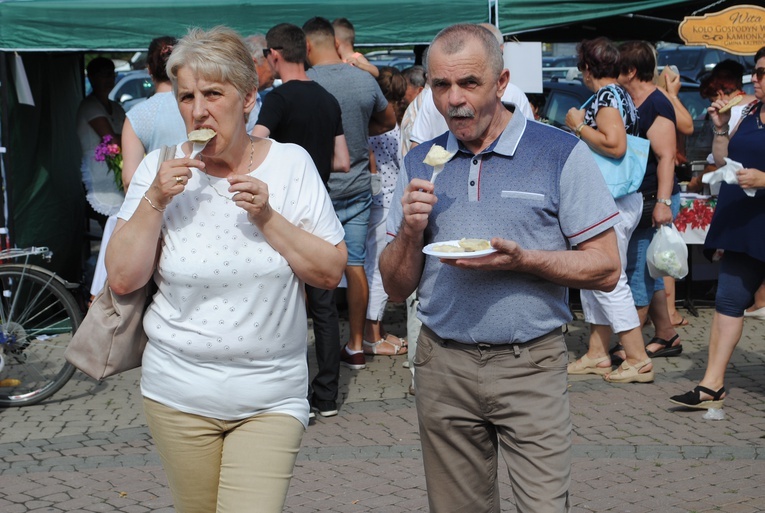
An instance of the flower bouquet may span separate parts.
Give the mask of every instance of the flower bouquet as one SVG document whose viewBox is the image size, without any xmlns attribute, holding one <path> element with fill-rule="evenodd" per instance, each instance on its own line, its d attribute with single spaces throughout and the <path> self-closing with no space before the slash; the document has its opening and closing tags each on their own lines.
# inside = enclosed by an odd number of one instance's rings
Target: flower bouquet
<svg viewBox="0 0 765 513">
<path fill-rule="evenodd" d="M 112 135 L 105 135 L 102 140 L 95 149 L 94 157 L 97 162 L 106 162 L 109 171 L 114 174 L 114 180 L 118 190 L 123 191 L 122 172 L 123 157 L 119 145 L 114 142 Z"/>
</svg>

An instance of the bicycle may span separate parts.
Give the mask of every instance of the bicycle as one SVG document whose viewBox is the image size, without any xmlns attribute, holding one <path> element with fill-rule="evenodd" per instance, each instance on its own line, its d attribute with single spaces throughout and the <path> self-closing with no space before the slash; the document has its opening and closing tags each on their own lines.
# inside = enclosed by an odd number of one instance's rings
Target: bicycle
<svg viewBox="0 0 765 513">
<path fill-rule="evenodd" d="M 82 319 L 82 312 L 71 291 L 80 285 L 68 282 L 49 270 L 29 263 L 29 257 L 35 255 L 49 261 L 53 253 L 46 247 L 0 250 L 0 407 L 32 405 L 47 399 L 63 387 L 75 372 L 75 368 L 64 359 L 64 351 Z M 25 263 L 6 263 L 10 259 L 17 259 L 25 256 Z"/>
</svg>

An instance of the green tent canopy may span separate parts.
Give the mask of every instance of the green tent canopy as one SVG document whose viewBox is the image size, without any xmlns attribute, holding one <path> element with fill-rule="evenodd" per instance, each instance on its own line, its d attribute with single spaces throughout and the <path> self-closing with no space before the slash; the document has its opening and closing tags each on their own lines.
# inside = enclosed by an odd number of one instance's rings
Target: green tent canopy
<svg viewBox="0 0 765 513">
<path fill-rule="evenodd" d="M 216 25 L 226 25 L 246 35 L 258 32 L 264 33 L 278 23 L 287 22 L 300 26 L 311 17 L 322 16 L 331 20 L 340 17 L 347 17 L 356 27 L 357 44 L 393 45 L 428 43 L 440 29 L 457 22 L 480 23 L 489 20 L 489 5 L 487 0 L 387 0 L 383 2 L 365 0 L 44 0 L 0 0 L 0 49 L 36 51 L 131 50 L 145 49 L 152 38 L 165 34 L 181 37 L 191 25 L 209 29 Z"/>
</svg>

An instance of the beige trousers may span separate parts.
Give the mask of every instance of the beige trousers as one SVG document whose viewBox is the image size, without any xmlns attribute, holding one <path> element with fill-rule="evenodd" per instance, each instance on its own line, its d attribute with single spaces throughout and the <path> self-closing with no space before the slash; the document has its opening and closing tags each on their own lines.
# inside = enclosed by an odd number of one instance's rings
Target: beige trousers
<svg viewBox="0 0 765 513">
<path fill-rule="evenodd" d="M 278 513 L 282 511 L 304 431 L 304 425 L 292 416 L 281 414 L 264 414 L 237 421 L 224 421 L 181 412 L 144 397 L 144 407 L 149 427 L 162 461 L 178 513 L 240 513 L 256 511 L 260 513 Z"/>
<path fill-rule="evenodd" d="M 497 474 L 499 452 L 507 464 L 517 511 L 521 513 L 562 513 L 570 511 L 569 496 L 571 457 L 571 424 L 567 385 L 567 350 L 560 329 L 526 344 L 491 346 L 485 344 L 467 345 L 440 338 L 423 324 L 415 358 L 416 400 L 430 513 L 500 513 L 500 499 Z"/>
</svg>

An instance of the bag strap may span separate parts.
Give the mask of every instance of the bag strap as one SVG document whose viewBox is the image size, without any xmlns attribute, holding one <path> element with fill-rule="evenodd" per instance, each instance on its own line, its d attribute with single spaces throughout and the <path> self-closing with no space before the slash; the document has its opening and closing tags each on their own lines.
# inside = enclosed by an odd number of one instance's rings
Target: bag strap
<svg viewBox="0 0 765 513">
<path fill-rule="evenodd" d="M 159 160 L 157 166 L 157 171 L 158 173 L 160 168 L 162 163 L 175 157 L 176 149 L 176 145 L 168 146 L 162 145 L 160 152 Z"/>
</svg>

